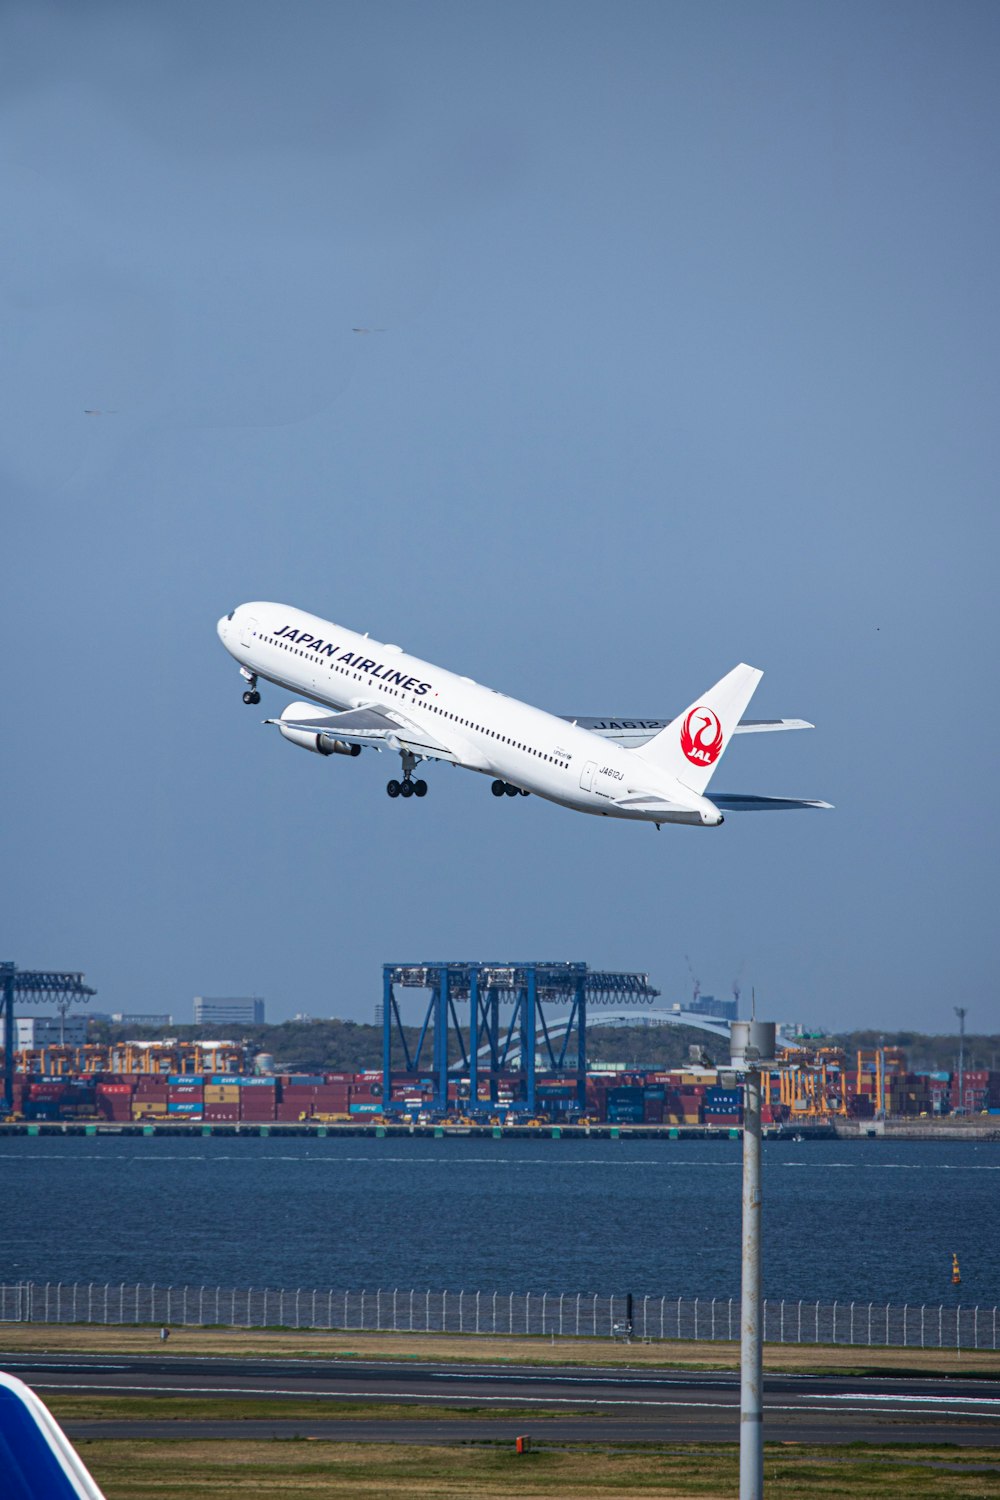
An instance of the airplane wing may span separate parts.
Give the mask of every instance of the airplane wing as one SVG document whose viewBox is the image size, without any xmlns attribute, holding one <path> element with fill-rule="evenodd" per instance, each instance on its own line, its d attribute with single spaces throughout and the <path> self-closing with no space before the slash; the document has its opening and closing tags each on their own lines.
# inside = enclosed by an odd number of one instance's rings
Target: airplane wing
<svg viewBox="0 0 1000 1500">
<path fill-rule="evenodd" d="M 0 1372 L 0 1488 L 5 1500 L 104 1500 L 102 1493 L 83 1464 L 72 1445 L 41 1399 L 26 1385 L 16 1377 Z"/>
<path fill-rule="evenodd" d="M 275 724 L 286 729 L 325 736 L 335 740 L 380 748 L 385 747 L 395 751 L 406 750 L 422 758 L 461 763 L 461 757 L 449 747 L 408 718 L 394 709 L 385 710 L 365 707 L 332 714 L 295 718 L 267 719 L 264 723 Z"/>
<path fill-rule="evenodd" d="M 646 743 L 673 721 L 669 718 L 653 718 L 561 716 L 565 721 L 580 726 L 601 737 L 634 749 Z M 802 719 L 782 718 L 778 719 L 741 719 L 733 732 L 737 734 L 771 732 L 814 728 L 811 723 Z"/>
<path fill-rule="evenodd" d="M 722 811 L 784 810 L 807 809 L 830 809 L 834 806 L 826 801 L 762 796 L 747 794 L 716 793 L 713 791 L 709 799 Z"/>
</svg>

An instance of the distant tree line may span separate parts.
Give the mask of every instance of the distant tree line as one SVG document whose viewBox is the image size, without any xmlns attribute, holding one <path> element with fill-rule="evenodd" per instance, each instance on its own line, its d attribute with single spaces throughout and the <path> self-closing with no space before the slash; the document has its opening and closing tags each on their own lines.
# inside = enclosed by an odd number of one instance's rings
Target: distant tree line
<svg viewBox="0 0 1000 1500">
<path fill-rule="evenodd" d="M 240 1034 L 229 1039 L 244 1043 L 250 1052 L 267 1052 L 274 1056 L 279 1071 L 355 1071 L 379 1067 L 382 1059 L 382 1027 L 350 1020 L 289 1020 L 278 1024 L 239 1028 Z M 588 1056 L 591 1066 L 612 1062 L 667 1069 L 680 1067 L 689 1060 L 689 1049 L 695 1045 L 714 1063 L 728 1062 L 728 1044 L 725 1040 L 689 1027 L 643 1024 L 621 1027 L 591 1026 L 588 1030 Z M 912 1071 L 953 1071 L 957 1068 L 958 1035 L 931 1036 L 909 1031 L 881 1032 L 867 1030 L 808 1040 L 807 1048 L 843 1046 L 850 1062 L 858 1048 L 899 1047 L 906 1051 Z M 164 1029 L 147 1029 L 92 1021 L 91 1039 L 107 1043 L 128 1039 L 151 1040 L 172 1036 L 187 1041 L 219 1038 L 218 1026 L 177 1026 Z M 1000 1035 L 967 1035 L 965 1039 L 965 1065 L 967 1069 L 1000 1067 Z M 412 1053 L 419 1035 L 417 1027 L 403 1028 Z M 393 1067 L 403 1069 L 402 1051 L 397 1042 L 393 1055 Z M 573 1042 L 566 1053 L 570 1066 L 576 1053 Z M 425 1066 L 430 1058 L 425 1044 Z"/>
</svg>

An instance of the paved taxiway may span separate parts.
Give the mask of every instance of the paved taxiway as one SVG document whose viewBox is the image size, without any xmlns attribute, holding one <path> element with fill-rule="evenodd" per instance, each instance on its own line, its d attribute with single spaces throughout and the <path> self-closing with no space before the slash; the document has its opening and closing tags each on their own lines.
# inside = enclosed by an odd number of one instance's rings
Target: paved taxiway
<svg viewBox="0 0 1000 1500">
<path fill-rule="evenodd" d="M 44 1398 L 57 1394 L 84 1396 L 148 1395 L 247 1401 L 245 1421 L 65 1421 L 70 1436 L 306 1436 L 338 1439 L 429 1443 L 504 1439 L 517 1431 L 549 1440 L 671 1443 L 737 1441 L 739 1428 L 739 1391 L 736 1373 L 590 1367 L 494 1365 L 395 1361 L 188 1358 L 163 1354 L 139 1357 L 0 1354 L 0 1367 L 22 1378 Z M 1000 1441 L 1000 1382 L 977 1379 L 830 1376 L 774 1374 L 765 1377 L 765 1420 L 768 1439 L 814 1443 L 951 1443 L 992 1447 Z M 442 1416 L 407 1420 L 397 1411 L 389 1418 L 254 1418 L 251 1404 L 259 1401 L 413 1405 L 442 1409 Z M 476 1416 L 455 1419 L 448 1407 L 479 1408 Z"/>
</svg>

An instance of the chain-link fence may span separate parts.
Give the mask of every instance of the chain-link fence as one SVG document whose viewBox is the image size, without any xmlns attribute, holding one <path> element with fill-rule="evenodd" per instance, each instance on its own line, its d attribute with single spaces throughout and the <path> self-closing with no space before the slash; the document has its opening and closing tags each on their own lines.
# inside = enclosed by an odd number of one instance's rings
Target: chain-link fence
<svg viewBox="0 0 1000 1500">
<path fill-rule="evenodd" d="M 541 1336 L 736 1341 L 739 1337 L 739 1299 L 605 1296 L 581 1294 L 379 1289 L 352 1291 L 93 1283 L 21 1283 L 0 1285 L 0 1322 L 206 1326 Z M 987 1349 L 997 1350 L 997 1308 L 932 1305 L 879 1305 L 857 1301 L 769 1301 L 764 1302 L 764 1339 L 772 1343 Z"/>
</svg>

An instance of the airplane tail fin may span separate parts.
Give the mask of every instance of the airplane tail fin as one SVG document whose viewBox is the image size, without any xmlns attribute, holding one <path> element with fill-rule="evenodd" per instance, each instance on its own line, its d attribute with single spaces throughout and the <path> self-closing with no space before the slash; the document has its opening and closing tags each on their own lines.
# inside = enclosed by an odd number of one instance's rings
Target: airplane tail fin
<svg viewBox="0 0 1000 1500">
<path fill-rule="evenodd" d="M 631 753 L 660 770 L 665 771 L 686 787 L 700 795 L 704 792 L 763 674 L 742 662 L 655 736 Z"/>
<path fill-rule="evenodd" d="M 0 1372 L 0 1482 L 0 1492 L 10 1500 L 105 1500 L 101 1492 L 63 1431 L 40 1398 L 16 1377 Z"/>
</svg>

